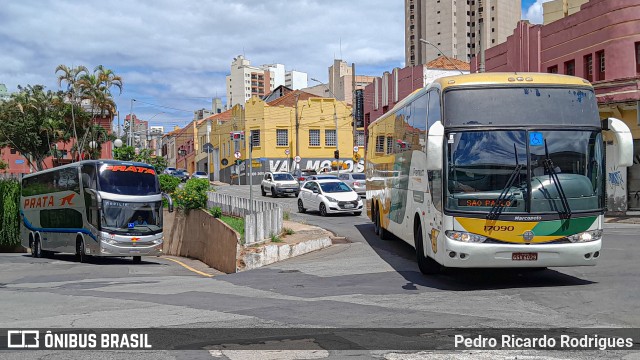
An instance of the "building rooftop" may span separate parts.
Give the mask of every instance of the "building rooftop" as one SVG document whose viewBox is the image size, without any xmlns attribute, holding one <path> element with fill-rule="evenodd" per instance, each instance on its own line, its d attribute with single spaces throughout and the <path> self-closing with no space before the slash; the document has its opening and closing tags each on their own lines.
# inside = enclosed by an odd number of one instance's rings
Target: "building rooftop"
<svg viewBox="0 0 640 360">
<path fill-rule="evenodd" d="M 429 69 L 454 70 L 470 71 L 470 63 L 466 62 L 453 58 L 448 58 L 444 56 L 441 56 L 427 63 L 426 66 Z"/>
<path fill-rule="evenodd" d="M 280 106 L 291 107 L 295 106 L 296 98 L 299 100 L 307 100 L 311 98 L 318 98 L 318 95 L 313 94 L 299 90 L 294 91 L 290 92 L 279 98 L 268 103 L 269 106 Z"/>
</svg>

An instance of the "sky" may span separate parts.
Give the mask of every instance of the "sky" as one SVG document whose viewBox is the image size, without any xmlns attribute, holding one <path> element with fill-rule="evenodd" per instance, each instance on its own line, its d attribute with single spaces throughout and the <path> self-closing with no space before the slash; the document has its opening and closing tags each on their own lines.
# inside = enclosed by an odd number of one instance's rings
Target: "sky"
<svg viewBox="0 0 640 360">
<path fill-rule="evenodd" d="M 404 0 L 261 0 L 203 0 L 199 1 L 149 0 L 72 1 L 68 0 L 21 0 L 3 2 L 0 12 L 0 82 L 12 92 L 19 86 L 41 84 L 52 90 L 59 90 L 55 68 L 61 64 L 72 66 L 84 65 L 91 70 L 98 65 L 103 65 L 122 77 L 124 85 L 121 94 L 114 88 L 114 97 L 122 120 L 130 111 L 133 98 L 133 112 L 138 117 L 169 129 L 176 125 L 183 126 L 193 119 L 193 110 L 211 107 L 211 98 L 226 98 L 225 76 L 230 73 L 230 64 L 234 57 L 242 54 L 255 66 L 277 63 L 284 64 L 286 69 L 306 72 L 311 77 L 327 83 L 329 65 L 337 58 L 356 65 L 356 74 L 379 76 L 385 71 L 404 66 Z M 535 23 L 542 23 L 542 2 L 548 0 L 522 0 L 522 18 Z"/>
</svg>

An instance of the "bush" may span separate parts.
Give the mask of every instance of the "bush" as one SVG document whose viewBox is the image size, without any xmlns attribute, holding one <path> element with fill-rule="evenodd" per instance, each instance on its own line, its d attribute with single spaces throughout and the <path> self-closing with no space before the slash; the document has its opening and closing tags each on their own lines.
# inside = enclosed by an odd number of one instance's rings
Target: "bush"
<svg viewBox="0 0 640 360">
<path fill-rule="evenodd" d="M 206 208 L 207 202 L 207 192 L 212 188 L 208 180 L 209 179 L 191 179 L 186 182 L 185 187 L 176 189 L 174 193 L 174 199 L 178 207 L 186 211 L 193 209 Z"/>
<path fill-rule="evenodd" d="M 19 211 L 20 189 L 20 185 L 19 181 L 13 179 L 1 180 L 0 178 L 0 247 L 5 247 L 9 248 L 18 245 L 20 242 Z"/>
<path fill-rule="evenodd" d="M 222 214 L 222 211 L 220 207 L 214 207 L 209 210 L 209 211 L 214 218 L 221 218 Z"/>
<path fill-rule="evenodd" d="M 175 191 L 177 187 L 181 182 L 182 181 L 178 178 L 167 174 L 160 174 L 158 177 L 161 191 L 166 193 L 169 194 L 173 194 Z"/>
</svg>

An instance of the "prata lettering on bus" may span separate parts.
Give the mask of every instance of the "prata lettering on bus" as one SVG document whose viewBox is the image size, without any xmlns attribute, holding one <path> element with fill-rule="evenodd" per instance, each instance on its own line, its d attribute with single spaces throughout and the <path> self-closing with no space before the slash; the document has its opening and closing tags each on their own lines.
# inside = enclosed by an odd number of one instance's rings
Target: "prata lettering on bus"
<svg viewBox="0 0 640 360">
<path fill-rule="evenodd" d="M 42 196 L 32 197 L 24 200 L 23 207 L 24 209 L 35 208 L 41 208 L 54 207 L 56 206 L 56 202 L 54 197 L 50 195 L 46 195 Z M 73 206 L 72 201 L 76 194 L 73 193 L 61 198 L 57 203 L 59 207 L 68 206 Z"/>
<path fill-rule="evenodd" d="M 155 174 L 155 170 L 150 168 L 135 166 L 112 165 L 111 165 L 108 165 L 103 169 L 115 172 L 132 172 L 148 174 L 154 175 Z"/>
</svg>

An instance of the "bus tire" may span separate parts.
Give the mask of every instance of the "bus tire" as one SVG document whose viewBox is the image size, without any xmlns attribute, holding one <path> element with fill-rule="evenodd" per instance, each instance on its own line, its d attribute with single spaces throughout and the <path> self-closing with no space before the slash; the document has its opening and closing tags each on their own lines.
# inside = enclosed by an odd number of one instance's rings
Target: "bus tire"
<svg viewBox="0 0 640 360">
<path fill-rule="evenodd" d="M 436 262 L 433 258 L 424 255 L 423 238 L 420 220 L 416 219 L 416 223 L 414 226 L 414 239 L 418 266 L 422 274 L 428 275 L 439 274 L 442 270 L 442 266 Z"/>
<path fill-rule="evenodd" d="M 42 256 L 42 252 L 40 240 L 38 235 L 36 237 L 32 244 L 33 244 L 32 249 L 32 257 L 37 258 L 41 258 Z"/>
<path fill-rule="evenodd" d="M 86 263 L 88 259 L 88 257 L 85 253 L 85 249 L 84 242 L 83 238 L 79 236 L 76 241 L 76 258 L 78 262 L 82 263 Z"/>
<path fill-rule="evenodd" d="M 387 230 L 383 228 L 382 223 L 382 212 L 380 208 L 376 211 L 377 216 L 378 228 L 378 236 L 380 240 L 390 240 L 391 238 L 391 234 Z"/>
<path fill-rule="evenodd" d="M 374 204 L 371 210 L 371 216 L 374 227 L 374 232 L 377 236 L 379 233 L 379 223 L 376 208 L 377 210 L 377 207 L 374 202 Z"/>
<path fill-rule="evenodd" d="M 134 264 L 138 264 L 141 263 L 141 256 L 133 256 L 133 262 Z"/>
</svg>

